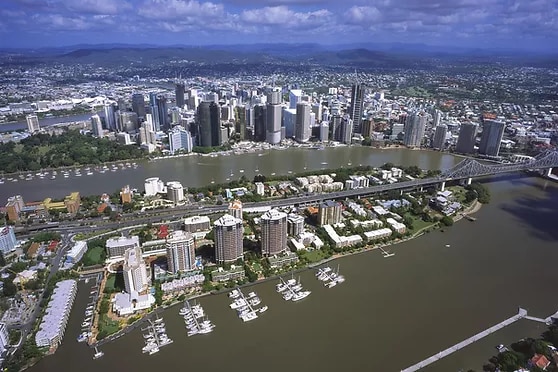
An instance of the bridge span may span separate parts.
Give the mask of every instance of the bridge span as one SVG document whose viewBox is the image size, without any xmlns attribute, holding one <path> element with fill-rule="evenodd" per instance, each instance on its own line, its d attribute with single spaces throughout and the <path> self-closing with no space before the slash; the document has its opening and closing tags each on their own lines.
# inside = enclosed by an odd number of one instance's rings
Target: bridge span
<svg viewBox="0 0 558 372">
<path fill-rule="evenodd" d="M 527 316 L 527 310 L 519 308 L 518 313 L 515 315 L 485 330 L 474 335 L 469 338 L 458 343 L 426 359 L 401 371 L 402 372 L 413 372 L 425 367 L 479 340 L 511 324 Z"/>
</svg>

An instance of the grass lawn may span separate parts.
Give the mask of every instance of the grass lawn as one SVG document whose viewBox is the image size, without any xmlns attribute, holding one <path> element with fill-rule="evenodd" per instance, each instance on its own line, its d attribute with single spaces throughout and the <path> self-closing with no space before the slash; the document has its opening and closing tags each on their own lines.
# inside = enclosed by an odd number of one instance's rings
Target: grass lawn
<svg viewBox="0 0 558 372">
<path fill-rule="evenodd" d="M 98 323 L 99 335 L 103 336 L 102 338 L 106 337 L 117 332 L 120 328 L 120 326 L 119 322 L 112 320 L 105 314 L 100 316 L 100 318 Z"/>
<path fill-rule="evenodd" d="M 305 257 L 309 260 L 310 263 L 317 262 L 325 258 L 321 250 L 315 249 L 316 250 L 312 250 L 304 252 Z"/>
<path fill-rule="evenodd" d="M 96 264 L 101 264 L 105 261 L 102 258 L 104 248 L 99 246 L 98 247 L 94 247 L 90 249 L 88 249 L 84 256 L 84 261 L 89 263 Z"/>
</svg>

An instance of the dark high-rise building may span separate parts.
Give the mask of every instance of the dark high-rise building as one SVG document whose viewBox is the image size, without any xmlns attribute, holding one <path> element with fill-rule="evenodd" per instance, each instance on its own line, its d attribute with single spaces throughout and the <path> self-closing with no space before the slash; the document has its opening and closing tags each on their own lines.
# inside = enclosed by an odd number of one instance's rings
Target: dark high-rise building
<svg viewBox="0 0 558 372">
<path fill-rule="evenodd" d="M 361 132 L 362 136 L 366 138 L 367 137 L 369 138 L 373 136 L 374 128 L 375 124 L 373 120 L 371 119 L 367 119 L 362 121 L 361 128 Z"/>
<path fill-rule="evenodd" d="M 330 137 L 333 141 L 337 141 L 340 142 L 342 139 L 342 133 L 341 124 L 342 120 L 341 116 L 337 115 L 333 115 L 331 118 L 330 127 Z"/>
<path fill-rule="evenodd" d="M 170 129 L 170 123 L 168 111 L 167 101 L 166 97 L 162 96 L 157 96 L 157 106 L 160 129 L 164 130 L 165 131 Z"/>
<path fill-rule="evenodd" d="M 199 131 L 198 142 L 199 146 L 205 147 L 220 146 L 220 110 L 219 105 L 214 102 L 202 101 L 198 107 L 197 115 L 198 133 Z"/>
<path fill-rule="evenodd" d="M 219 146 L 222 144 L 221 137 L 221 114 L 220 105 L 214 102 L 210 102 L 210 112 L 211 132 L 211 136 L 212 146 Z"/>
<path fill-rule="evenodd" d="M 253 107 L 254 111 L 254 136 L 253 140 L 259 142 L 265 141 L 266 137 L 266 133 L 267 111 L 266 106 L 262 105 L 257 105 Z"/>
<path fill-rule="evenodd" d="M 349 115 L 353 121 L 354 133 L 361 133 L 360 130 L 361 122 L 363 114 L 364 104 L 364 86 L 357 83 L 352 86 L 351 101 L 351 105 Z"/>
<path fill-rule="evenodd" d="M 176 105 L 178 107 L 183 108 L 185 104 L 185 87 L 184 83 L 177 83 L 175 87 L 175 91 Z"/>
<path fill-rule="evenodd" d="M 247 117 L 247 107 L 242 106 L 238 106 L 234 108 L 234 112 L 236 128 L 235 128 L 237 133 L 239 133 L 241 141 L 242 140 L 246 140 Z"/>
<path fill-rule="evenodd" d="M 477 131 L 478 126 L 474 123 L 470 122 L 466 122 L 461 124 L 455 150 L 456 152 L 465 154 L 469 154 L 474 152 L 474 148 Z"/>
<path fill-rule="evenodd" d="M 505 127 L 505 123 L 500 121 L 490 120 L 485 120 L 483 123 L 483 129 L 480 143 L 479 148 L 479 153 L 490 156 L 498 156 L 500 147 L 501 140 L 502 140 Z"/>
<path fill-rule="evenodd" d="M 434 135 L 432 142 L 432 147 L 435 149 L 443 150 L 445 146 L 446 137 L 447 133 L 447 126 L 442 124 L 437 126 Z"/>
<path fill-rule="evenodd" d="M 156 93 L 150 93 L 149 96 L 149 100 L 150 112 L 152 116 L 153 124 L 153 128 L 155 132 L 157 132 L 161 130 L 161 121 L 159 115 L 158 101 L 158 97 Z"/>
<path fill-rule="evenodd" d="M 145 103 L 143 94 L 139 93 L 136 93 L 132 95 L 132 111 L 136 113 L 139 119 L 140 118 L 145 118 L 146 114 Z"/>
</svg>

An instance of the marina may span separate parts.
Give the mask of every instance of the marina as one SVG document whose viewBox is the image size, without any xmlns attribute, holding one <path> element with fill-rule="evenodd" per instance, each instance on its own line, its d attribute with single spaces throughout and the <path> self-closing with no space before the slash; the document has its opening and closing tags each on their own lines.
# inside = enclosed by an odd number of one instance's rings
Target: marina
<svg viewBox="0 0 558 372">
<path fill-rule="evenodd" d="M 174 341 L 167 336 L 166 331 L 165 325 L 162 318 L 157 317 L 155 320 L 148 319 L 149 326 L 141 330 L 144 331 L 148 331 L 143 336 L 146 345 L 142 348 L 142 352 L 152 355 L 160 351 L 161 346 L 162 347 L 170 344 Z"/>
<path fill-rule="evenodd" d="M 255 308 L 262 303 L 260 299 L 255 292 L 250 292 L 246 297 L 238 287 L 229 293 L 229 298 L 232 298 L 234 301 L 230 305 L 231 309 L 237 310 L 239 318 L 243 320 L 243 322 L 247 322 L 258 318 L 258 314 L 260 314 L 268 310 L 268 306 L 263 306 L 259 308 Z"/>
<path fill-rule="evenodd" d="M 386 258 L 391 257 L 395 255 L 395 253 L 389 252 L 385 250 L 381 247 L 379 247 L 379 249 L 382 253 L 383 257 Z"/>
<path fill-rule="evenodd" d="M 101 351 L 100 352 L 96 346 L 95 349 L 94 347 L 95 352 L 93 356 L 94 361 L 96 359 L 97 359 L 101 358 L 104 354 L 105 353 Z"/>
<path fill-rule="evenodd" d="M 179 315 L 183 316 L 188 336 L 189 337 L 199 334 L 206 334 L 212 332 L 215 326 L 206 316 L 204 311 L 201 305 L 197 304 L 191 305 L 188 300 L 184 302 L 184 307 L 179 310 Z"/>
<path fill-rule="evenodd" d="M 323 282 L 325 287 L 330 288 L 334 287 L 338 284 L 345 282 L 345 277 L 339 274 L 339 264 L 336 272 L 330 267 L 321 268 L 317 270 L 316 276 L 319 281 Z"/>
<path fill-rule="evenodd" d="M 298 281 L 293 278 L 289 279 L 286 281 L 280 277 L 280 282 L 276 286 L 276 291 L 281 294 L 284 300 L 289 301 L 297 302 L 305 298 L 311 294 L 311 291 L 305 290 L 304 291 L 299 278 Z"/>
</svg>

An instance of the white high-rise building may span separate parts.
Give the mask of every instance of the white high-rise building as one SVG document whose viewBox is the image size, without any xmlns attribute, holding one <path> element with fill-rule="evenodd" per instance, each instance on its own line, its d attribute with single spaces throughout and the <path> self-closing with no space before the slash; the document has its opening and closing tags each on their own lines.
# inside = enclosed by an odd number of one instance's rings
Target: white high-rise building
<svg viewBox="0 0 558 372">
<path fill-rule="evenodd" d="M 192 138 L 190 132 L 181 127 L 175 127 L 169 134 L 169 149 L 172 154 L 180 150 L 184 150 L 187 154 L 191 152 L 193 148 L 193 143 Z"/>
<path fill-rule="evenodd" d="M 91 116 L 91 126 L 93 135 L 100 138 L 104 136 L 101 119 L 99 115 L 95 114 L 96 115 Z"/>
<path fill-rule="evenodd" d="M 38 116 L 34 114 L 31 114 L 26 116 L 27 125 L 29 133 L 33 134 L 34 133 L 39 131 L 40 130 L 39 119 L 38 121 Z"/>
<path fill-rule="evenodd" d="M 296 112 L 295 135 L 295 140 L 299 142 L 307 142 L 310 138 L 311 134 L 310 121 L 310 116 L 311 108 L 309 104 L 305 103 L 298 103 L 296 107 Z"/>
<path fill-rule="evenodd" d="M 167 199 L 175 203 L 175 204 L 183 201 L 184 199 L 184 189 L 181 183 L 177 181 L 176 181 L 167 182 L 166 188 L 167 190 Z"/>
<path fill-rule="evenodd" d="M 195 270 L 195 243 L 193 235 L 189 232 L 178 230 L 171 233 L 167 239 L 166 243 L 168 271 L 174 273 Z"/>
<path fill-rule="evenodd" d="M 414 112 L 407 116 L 405 124 L 404 138 L 403 141 L 406 146 L 413 147 L 420 147 L 424 136 L 427 116 L 425 112 L 421 111 L 422 112 Z"/>
<path fill-rule="evenodd" d="M 234 217 L 228 214 L 226 214 L 214 222 L 215 255 L 217 263 L 233 262 L 239 259 L 243 258 L 243 229 L 242 220 Z"/>
<path fill-rule="evenodd" d="M 289 91 L 289 108 L 291 109 L 295 109 L 297 108 L 297 104 L 301 102 L 302 100 L 302 90 L 296 89 L 294 89 Z"/>
<path fill-rule="evenodd" d="M 262 255 L 271 256 L 281 253 L 287 249 L 287 214 L 286 214 L 275 209 L 272 209 L 262 215 L 260 220 L 261 226 L 261 243 Z"/>
<path fill-rule="evenodd" d="M 243 206 L 241 201 L 239 200 L 235 200 L 230 203 L 229 202 L 228 210 L 228 214 L 229 214 L 238 219 L 243 220 Z"/>
<path fill-rule="evenodd" d="M 130 294 L 137 292 L 142 292 L 148 289 L 149 282 L 148 278 L 146 265 L 142 257 L 142 253 L 139 247 L 127 249 L 124 255 L 124 259 L 123 272 L 125 288 L 126 292 Z"/>
<path fill-rule="evenodd" d="M 17 243 L 13 226 L 6 226 L 1 228 L 0 229 L 0 251 L 5 255 L 13 251 L 15 251 Z"/>
<path fill-rule="evenodd" d="M 0 323 L 0 355 L 2 355 L 9 345 L 9 336 L 7 328 L 5 323 Z"/>
<path fill-rule="evenodd" d="M 166 189 L 163 182 L 157 177 L 153 177 L 146 179 L 144 185 L 145 191 L 145 195 L 148 196 L 153 196 L 158 194 L 159 193 L 163 194 L 166 193 Z"/>
</svg>

